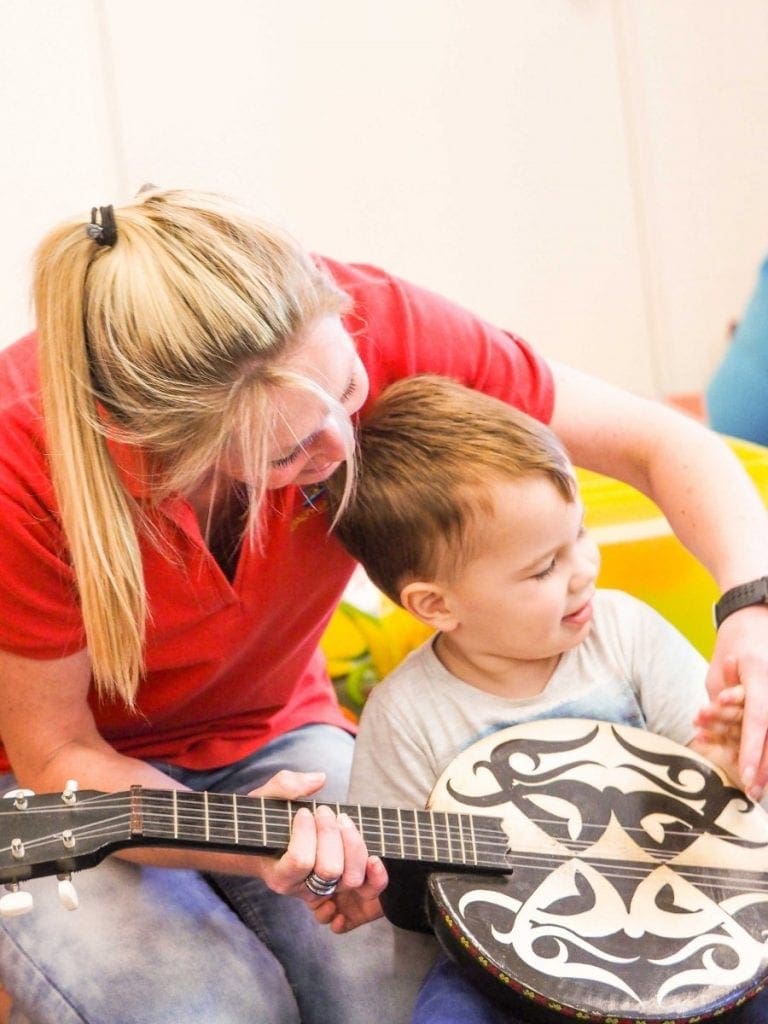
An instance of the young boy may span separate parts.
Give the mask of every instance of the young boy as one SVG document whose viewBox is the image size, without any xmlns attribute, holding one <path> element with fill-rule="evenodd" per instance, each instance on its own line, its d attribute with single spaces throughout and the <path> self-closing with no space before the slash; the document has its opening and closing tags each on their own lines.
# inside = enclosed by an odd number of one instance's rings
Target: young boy
<svg viewBox="0 0 768 1024">
<path fill-rule="evenodd" d="M 363 711 L 352 771 L 350 801 L 368 804 L 424 808 L 436 780 L 461 749 L 495 729 L 545 717 L 601 719 L 652 730 L 703 753 L 735 776 L 743 693 L 736 685 L 702 715 L 697 734 L 692 717 L 709 702 L 705 686 L 706 662 L 677 631 L 652 609 L 623 592 L 596 590 L 600 553 L 584 528 L 584 513 L 570 461 L 550 429 L 503 403 L 444 378 L 418 377 L 397 382 L 383 394 L 361 426 L 357 491 L 335 525 L 335 532 L 383 592 L 436 631 L 434 636 L 410 655 L 370 696 Z M 413 1022 L 512 1021 L 466 982 L 452 963 L 441 961 L 425 982 Z M 329 482 L 330 511 L 336 509 L 344 472 Z"/>
</svg>

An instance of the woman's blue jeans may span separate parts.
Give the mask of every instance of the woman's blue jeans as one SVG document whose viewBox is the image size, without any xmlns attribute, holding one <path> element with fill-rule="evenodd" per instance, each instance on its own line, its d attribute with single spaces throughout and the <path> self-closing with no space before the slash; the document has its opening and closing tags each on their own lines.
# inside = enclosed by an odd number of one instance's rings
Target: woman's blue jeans
<svg viewBox="0 0 768 1024">
<path fill-rule="evenodd" d="M 406 1024 L 419 986 L 435 957 L 436 943 L 430 937 L 402 932 L 381 920 L 340 937 L 317 924 L 303 901 L 274 894 L 257 879 L 220 875 L 210 881 L 196 872 L 139 867 L 113 857 L 73 877 L 81 906 L 72 912 L 59 905 L 56 879 L 40 878 L 24 886 L 35 896 L 34 911 L 22 917 L 0 919 L 0 976 L 14 1000 L 11 1022 L 23 1024 L 289 1024 Z M 314 724 L 285 735 L 245 760 L 213 772 L 194 772 L 158 765 L 193 789 L 247 793 L 283 768 L 326 771 L 327 781 L 320 798 L 344 802 L 354 740 L 338 728 Z M 15 787 L 13 778 L 0 776 L 0 794 Z"/>
</svg>

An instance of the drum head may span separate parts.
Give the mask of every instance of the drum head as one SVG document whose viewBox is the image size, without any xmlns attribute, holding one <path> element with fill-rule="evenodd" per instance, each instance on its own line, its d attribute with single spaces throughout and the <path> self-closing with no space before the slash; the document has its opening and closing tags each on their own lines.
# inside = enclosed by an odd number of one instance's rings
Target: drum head
<svg viewBox="0 0 768 1024">
<path fill-rule="evenodd" d="M 531 1018 L 662 1022 L 706 1019 L 756 993 L 768 973 L 768 816 L 703 759 L 683 747 L 641 730 L 582 720 L 541 721 L 499 731 L 463 752 L 438 782 L 429 804 L 434 809 L 499 814 L 509 837 L 514 873 L 505 877 L 442 873 L 431 876 L 432 921 L 437 935 L 482 986 Z"/>
</svg>

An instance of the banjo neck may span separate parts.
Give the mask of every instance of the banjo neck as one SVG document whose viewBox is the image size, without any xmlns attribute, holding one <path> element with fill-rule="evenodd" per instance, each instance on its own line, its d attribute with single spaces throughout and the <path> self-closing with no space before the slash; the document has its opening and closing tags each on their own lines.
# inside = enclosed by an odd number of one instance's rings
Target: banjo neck
<svg viewBox="0 0 768 1024">
<path fill-rule="evenodd" d="M 313 809 L 315 803 L 230 794 L 155 789 L 133 786 L 129 791 L 109 792 L 65 790 L 63 794 L 26 795 L 15 790 L 0 808 L 0 883 L 15 884 L 30 878 L 65 873 L 93 866 L 115 851 L 133 846 L 196 848 L 228 853 L 279 854 L 288 848 L 294 815 L 302 805 Z M 370 852 L 393 861 L 416 862 L 428 868 L 453 870 L 509 872 L 513 869 L 508 837 L 498 817 L 436 810 L 412 810 L 324 803 L 337 813 L 345 812 L 355 823 Z"/>
<path fill-rule="evenodd" d="M 288 847 L 293 817 L 300 806 L 315 807 L 314 803 L 217 793 L 153 790 L 133 786 L 129 795 L 132 838 L 141 843 L 184 845 L 230 851 L 282 852 Z M 386 858 L 451 869 L 511 871 L 509 840 L 498 817 L 453 812 L 325 803 L 335 812 L 347 814 L 358 829 L 370 853 Z"/>
</svg>

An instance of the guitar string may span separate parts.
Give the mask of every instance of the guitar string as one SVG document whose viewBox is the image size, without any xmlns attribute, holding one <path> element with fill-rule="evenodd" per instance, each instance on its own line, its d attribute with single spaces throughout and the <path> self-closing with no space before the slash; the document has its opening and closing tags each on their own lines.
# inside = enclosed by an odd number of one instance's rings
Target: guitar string
<svg viewBox="0 0 768 1024">
<path fill-rule="evenodd" d="M 417 842 L 415 834 L 419 823 L 429 831 L 445 832 L 445 836 L 437 835 L 441 841 L 461 845 L 460 828 L 467 828 L 494 847 L 503 848 L 509 841 L 501 826 L 502 818 L 494 816 L 480 816 L 459 812 L 382 808 L 380 813 L 384 816 L 384 837 L 414 832 L 413 842 Z M 246 801 L 254 798 L 241 798 L 237 808 L 238 822 L 247 826 L 250 816 L 260 828 L 265 814 L 277 817 L 280 825 L 284 816 L 288 821 L 301 803 L 294 801 L 276 806 L 264 798 L 265 807 L 252 808 Z M 346 810 L 353 819 L 357 817 L 360 828 L 372 827 L 375 834 L 381 834 L 381 817 L 378 809 L 335 804 L 330 806 Z M 691 827 L 679 829 L 664 827 L 663 834 L 668 839 L 682 838 L 690 846 L 695 840 L 712 833 Z M 223 812 L 231 813 L 232 795 L 209 794 L 209 820 L 215 824 L 221 821 L 211 817 L 210 811 L 218 806 Z M 143 812 L 151 814 L 153 807 L 159 806 L 164 814 L 168 799 L 164 794 L 157 796 L 142 800 Z M 195 809 L 189 807 L 190 799 L 198 800 L 201 794 L 179 794 L 177 801 L 177 812 L 193 813 Z M 594 840 L 563 838 L 559 840 L 566 846 L 586 849 L 594 844 Z M 644 839 L 648 838 L 648 831 L 640 826 L 622 825 L 622 829 L 631 839 L 634 832 Z M 637 846 L 650 855 L 667 852 L 661 844 L 646 845 L 633 839 Z M 526 820 L 541 827 L 544 832 L 551 819 L 531 817 Z M 604 826 L 582 822 L 582 831 L 599 828 L 604 831 Z M 306 802 L 307 807 L 317 807 L 318 802 Z M 418 836 L 429 844 L 429 836 Z M 462 818 L 466 820 L 465 825 L 455 823 Z M 612 848 L 610 844 L 604 844 L 607 851 Z M 621 851 L 624 846 L 616 846 L 616 850 Z M 269 823 L 275 825 L 273 817 Z"/>
<path fill-rule="evenodd" d="M 703 868 L 672 866 L 673 873 L 703 888 L 707 882 L 717 889 L 722 900 L 730 890 L 739 895 L 768 892 L 768 883 L 760 876 L 750 877 L 745 871 L 738 872 L 738 877 L 733 877 L 734 871 L 712 867 Z M 621 880 L 642 880 L 663 864 L 640 862 L 622 862 L 593 858 L 589 863 L 599 863 L 603 864 L 602 878 Z M 539 850 L 514 852 L 511 869 L 527 866 L 539 871 L 551 873 L 550 866 L 553 862 L 557 866 L 582 859 L 575 856 L 544 854 Z M 130 839 L 128 828 L 122 828 L 117 834 L 114 828 L 97 827 L 90 830 L 80 829 L 77 836 L 81 839 Z M 25 846 L 31 850 L 61 840 L 61 833 L 53 833 L 49 836 L 32 840 Z M 451 865 L 433 869 L 444 874 L 451 874 Z M 70 850 L 63 854 L 64 858 L 77 856 Z M 465 867 L 478 867 L 479 872 L 482 866 L 466 863 Z M 122 821 L 127 827 L 129 820 L 127 814 Z"/>
<path fill-rule="evenodd" d="M 573 859 L 575 855 L 572 850 L 564 855 L 549 853 L 538 848 L 532 848 L 528 850 L 516 849 L 511 851 L 507 850 L 506 836 L 502 847 L 496 840 L 496 835 L 494 835 L 492 845 L 503 851 L 504 858 L 507 863 L 503 866 L 514 866 L 515 861 L 519 864 L 526 857 L 535 858 L 535 866 L 540 867 L 542 859 L 546 861 L 553 861 L 557 863 L 565 863 Z M 592 858 L 593 862 L 602 862 L 607 860 L 605 866 L 608 870 L 602 872 L 608 877 L 634 877 L 641 878 L 647 876 L 650 870 L 660 865 L 657 860 L 647 864 L 640 862 L 633 866 L 634 862 L 623 860 L 619 862 L 605 858 Z M 685 871 L 675 867 L 675 873 L 685 877 L 689 876 L 700 883 L 707 880 L 705 872 L 716 872 L 713 878 L 723 887 L 723 876 L 717 872 L 729 870 L 725 868 L 719 870 L 716 866 L 703 868 L 696 865 L 687 865 Z M 91 838 L 97 835 L 115 835 L 115 828 L 104 830 L 104 829 L 88 832 L 86 826 L 81 826 L 74 830 L 81 838 Z M 286 807 L 281 807 L 278 819 L 278 824 L 287 829 L 288 814 Z M 259 820 L 255 830 L 257 834 L 263 833 L 264 814 L 258 813 Z M 396 833 L 400 840 L 395 842 L 395 846 L 404 852 L 402 840 L 403 836 L 402 829 L 398 829 Z M 163 799 L 159 801 L 162 805 L 162 819 L 168 818 L 166 800 Z M 465 858 L 463 862 L 464 866 L 484 866 Z M 752 884 L 760 889 L 764 884 L 762 880 L 754 879 Z M 417 812 L 421 814 L 434 814 L 443 815 L 450 812 L 428 812 Z M 626 854 L 626 848 L 616 847 L 616 851 L 622 854 Z M 230 802 L 230 798 L 219 794 L 215 795 L 221 799 Z M 230 831 L 227 827 L 227 836 L 219 837 L 223 840 L 228 839 Z M 266 818 L 266 824 L 274 826 L 274 822 Z M 264 808 L 268 812 L 274 812 L 277 808 Z M 27 844 L 31 847 L 37 844 L 35 840 Z M 582 848 L 586 849 L 592 844 L 584 843 Z M 128 815 L 124 815 L 123 821 L 128 822 Z M 56 811 L 66 811 L 66 808 L 57 808 Z M 104 810 L 104 800 L 99 808 Z M 740 886 L 744 883 L 743 877 L 741 877 Z M 184 820 L 177 818 L 183 825 Z M 443 823 L 435 822 L 438 827 Z M 199 814 L 194 820 L 199 821 Z M 414 859 L 426 859 L 423 857 L 418 857 Z M 510 858 L 514 864 L 509 865 Z M 199 794 L 189 794 L 194 797 Z M 456 838 L 456 844 L 461 845 Z M 44 813 L 41 809 L 37 813 Z M 244 823 L 240 822 L 241 828 Z M 209 821 L 209 831 L 211 826 Z M 377 832 L 382 831 L 377 828 Z M 242 817 L 239 813 L 238 818 Z M 9 812 L 0 812 L 5 814 Z"/>
<path fill-rule="evenodd" d="M 469 845 L 483 853 L 504 855 L 508 848 L 509 841 L 501 825 L 501 819 L 481 819 L 466 815 L 465 830 L 471 833 L 471 837 L 460 835 L 457 826 L 444 820 L 444 812 L 418 812 L 422 816 L 419 822 L 402 818 L 395 822 L 389 818 L 382 830 L 379 816 L 356 815 L 360 831 L 380 837 L 385 848 L 390 845 L 403 849 L 425 845 L 432 848 L 436 855 Z M 223 831 L 225 839 L 233 830 L 230 817 L 208 813 L 204 819 L 181 806 L 173 817 L 178 826 L 201 833 Z M 288 832 L 291 817 L 285 809 L 238 812 L 238 828 L 247 830 L 250 826 L 258 834 L 262 833 L 265 825 L 269 828 L 282 828 Z M 571 849 L 588 849 L 594 844 L 587 840 L 570 840 L 564 844 Z M 148 822 L 158 815 L 151 807 L 144 807 L 144 821 Z M 160 808 L 161 825 L 172 816 L 164 803 Z M 485 826 L 482 821 L 492 821 L 493 825 Z M 611 849 L 611 844 L 603 844 L 606 851 Z M 616 852 L 622 851 L 623 847 L 616 846 Z M 424 820 L 424 816 L 432 814 L 431 818 Z M 46 814 L 43 810 L 31 813 Z M 66 813 L 64 808 L 57 810 Z"/>
<path fill-rule="evenodd" d="M 371 808 L 360 808 L 346 807 L 347 812 L 352 811 L 352 817 L 357 819 L 360 827 L 366 831 L 374 822 L 373 832 L 382 835 L 381 820 L 391 827 L 391 831 L 384 829 L 383 834 L 386 838 L 390 834 L 416 842 L 425 842 L 430 845 L 429 837 L 421 834 L 424 828 L 437 834 L 437 839 L 449 843 L 453 842 L 460 846 L 462 842 L 461 831 L 465 829 L 494 846 L 504 847 L 508 842 L 502 827 L 502 818 L 438 811 L 422 811 L 382 809 L 385 820 L 380 817 L 378 810 L 373 815 Z M 285 805 L 274 807 L 265 803 L 265 807 L 252 808 L 245 803 L 245 799 L 241 797 L 237 811 L 238 825 L 248 827 L 249 820 L 259 828 L 263 825 L 266 813 L 268 824 L 273 827 L 283 825 L 287 828 L 292 815 L 300 804 L 296 802 L 289 802 L 291 810 Z M 209 795 L 208 828 L 224 827 L 229 828 L 232 798 L 221 794 L 215 794 L 216 800 Z M 199 808 L 190 807 L 181 797 L 177 803 L 176 819 L 188 826 L 201 820 Z M 144 796 L 142 800 L 142 809 L 145 816 L 152 816 L 153 808 L 159 809 L 161 816 L 169 816 L 168 799 L 162 796 L 155 799 Z M 688 843 L 709 833 L 691 828 L 679 830 L 664 828 L 665 837 L 683 837 Z M 587 848 L 593 845 L 595 841 L 567 838 L 561 840 L 565 846 Z M 67 812 L 68 808 L 28 808 L 25 813 Z M 639 826 L 621 826 L 627 835 L 637 832 L 647 837 L 647 831 Z M 662 845 L 644 846 L 637 844 L 646 852 L 664 852 Z M 221 810 L 227 812 L 227 816 L 211 814 L 210 810 L 225 803 Z M 552 819 L 539 819 L 531 817 L 529 821 L 535 824 L 550 824 Z M 604 827 L 582 822 L 583 830 L 600 827 L 603 832 Z M 449 819 L 466 819 L 458 825 Z M 194 793 L 183 796 L 199 798 L 200 794 Z M 317 803 L 306 803 L 310 807 L 316 807 Z M 104 810 L 104 800 L 98 805 Z M 341 810 L 344 805 L 334 805 Z M 0 815 L 10 813 L 1 810 Z M 118 799 L 117 807 L 122 806 Z"/>
</svg>

